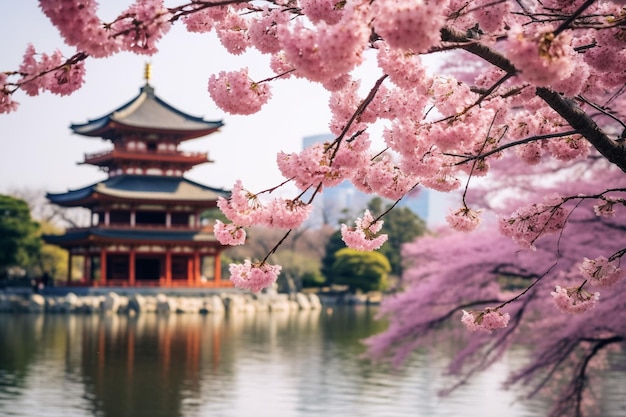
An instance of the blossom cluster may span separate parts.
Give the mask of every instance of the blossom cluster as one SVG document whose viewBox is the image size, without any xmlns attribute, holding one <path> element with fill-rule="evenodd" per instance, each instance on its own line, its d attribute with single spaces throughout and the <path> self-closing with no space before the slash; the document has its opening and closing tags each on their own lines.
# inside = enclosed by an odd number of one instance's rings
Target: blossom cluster
<svg viewBox="0 0 626 417">
<path fill-rule="evenodd" d="M 219 242 L 226 245 L 240 245 L 244 243 L 246 235 L 243 228 L 255 225 L 277 228 L 290 229 L 299 227 L 308 217 L 312 209 L 312 205 L 305 203 L 298 199 L 292 200 L 281 198 L 276 198 L 264 204 L 257 196 L 244 189 L 241 181 L 237 181 L 228 199 L 222 197 L 218 198 L 217 206 L 232 223 L 228 224 L 217 221 L 214 229 L 214 233 Z"/>
<path fill-rule="evenodd" d="M 232 114 L 248 115 L 258 112 L 263 105 L 271 98 L 271 91 L 268 84 L 257 83 L 251 80 L 248 75 L 248 69 L 246 68 L 237 71 L 221 71 L 218 76 L 213 75 L 209 78 L 208 89 L 210 95 L 217 105 L 226 111 Z"/>
<path fill-rule="evenodd" d="M 570 314 L 578 314 L 583 313 L 595 307 L 596 303 L 599 299 L 600 294 L 597 292 L 592 293 L 585 290 L 581 287 L 566 287 L 556 286 L 555 291 L 551 292 L 555 306 L 561 311 Z"/>
<path fill-rule="evenodd" d="M 533 243 L 542 236 L 560 231 L 564 227 L 567 217 L 568 211 L 562 207 L 563 201 L 561 197 L 555 195 L 545 196 L 544 202 L 520 208 L 507 218 L 501 218 L 499 221 L 499 227 L 502 234 L 511 238 L 521 246 L 528 248 L 534 248 Z"/>
<path fill-rule="evenodd" d="M 582 276 L 592 284 L 601 287 L 610 287 L 626 276 L 626 271 L 620 268 L 617 260 L 612 261 L 601 255 L 600 257 L 593 259 L 584 258 L 584 259 L 579 268 Z"/>
<path fill-rule="evenodd" d="M 463 310 L 463 315 L 461 320 L 468 330 L 473 331 L 481 331 L 490 333 L 494 330 L 507 327 L 510 317 L 509 313 L 502 313 L 499 309 L 487 308 L 483 311 L 467 311 Z"/>
<path fill-rule="evenodd" d="M 379 248 L 387 241 L 388 237 L 386 234 L 375 236 L 381 229 L 384 222 L 380 220 L 376 221 L 368 210 L 366 210 L 363 216 L 355 221 L 356 228 L 348 228 L 348 226 L 344 224 L 341 225 L 341 232 L 342 238 L 348 247 L 358 250 L 365 251 L 371 251 Z"/>
<path fill-rule="evenodd" d="M 594 211 L 597 216 L 606 217 L 615 217 L 615 206 L 619 204 L 626 205 L 626 200 L 617 198 L 609 197 L 604 197 L 599 204 L 594 206 Z"/>
<path fill-rule="evenodd" d="M 454 229 L 459 231 L 468 232 L 474 230 L 479 226 L 480 222 L 480 214 L 481 210 L 473 210 L 467 207 L 463 207 L 453 212 L 452 209 L 446 218 L 449 225 Z"/>
<path fill-rule="evenodd" d="M 257 263 L 251 263 L 250 260 L 246 260 L 243 264 L 231 264 L 229 267 L 230 275 L 230 279 L 236 287 L 254 292 L 258 292 L 265 288 L 267 288 L 274 284 L 282 268 L 280 265 L 271 265 L 265 262 Z"/>
</svg>

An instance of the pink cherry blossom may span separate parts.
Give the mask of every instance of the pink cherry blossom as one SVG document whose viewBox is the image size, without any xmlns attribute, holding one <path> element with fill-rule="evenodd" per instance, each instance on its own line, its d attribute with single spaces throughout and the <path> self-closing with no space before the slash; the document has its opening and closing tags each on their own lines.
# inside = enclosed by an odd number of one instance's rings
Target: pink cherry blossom
<svg viewBox="0 0 626 417">
<path fill-rule="evenodd" d="M 271 265 L 265 262 L 259 263 L 251 263 L 250 260 L 245 260 L 243 264 L 230 264 L 229 269 L 231 275 L 230 279 L 236 287 L 254 292 L 258 292 L 265 288 L 267 288 L 274 284 L 282 268 L 280 265 Z"/>
<path fill-rule="evenodd" d="M 52 55 L 45 54 L 37 54 L 33 45 L 29 44 L 25 53 L 20 69 L 22 76 L 18 81 L 23 91 L 32 96 L 38 95 L 41 90 L 46 90 L 59 95 L 69 95 L 81 87 L 83 83 L 85 71 L 84 62 L 71 62 L 65 59 L 59 50 L 55 51 Z M 35 57 L 40 56 L 39 62 Z"/>
<path fill-rule="evenodd" d="M 594 211 L 597 216 L 606 217 L 615 217 L 615 205 L 619 204 L 626 205 L 626 200 L 622 199 L 614 198 L 610 197 L 606 197 L 601 200 L 601 203 L 594 206 Z"/>
<path fill-rule="evenodd" d="M 194 13 L 189 14 L 183 17 L 183 22 L 189 32 L 203 33 L 210 32 L 214 27 L 215 23 L 224 19 L 228 11 L 228 7 L 224 6 L 217 6 L 213 7 L 210 7 L 199 10 Z"/>
<path fill-rule="evenodd" d="M 246 115 L 258 112 L 261 108 L 271 97 L 271 91 L 267 83 L 257 83 L 249 79 L 247 67 L 237 71 L 229 71 L 231 72 L 220 71 L 218 76 L 212 75 L 209 79 L 208 90 L 212 98 L 219 107 L 232 114 L 237 114 Z"/>
<path fill-rule="evenodd" d="M 595 307 L 596 303 L 599 299 L 600 294 L 598 292 L 592 293 L 586 291 L 580 287 L 566 287 L 556 286 L 555 291 L 551 292 L 555 306 L 562 312 L 572 314 L 578 314 L 583 313 Z"/>
<path fill-rule="evenodd" d="M 493 330 L 507 327 L 510 317 L 508 313 L 501 313 L 498 309 L 486 308 L 485 310 L 480 312 L 476 311 L 470 311 L 470 312 L 463 310 L 463 315 L 461 320 L 468 330 L 473 331 L 481 331 L 491 333 Z"/>
<path fill-rule="evenodd" d="M 240 180 L 237 180 L 233 187 L 230 197 L 226 199 L 222 197 L 218 197 L 217 205 L 225 216 L 236 225 L 247 227 L 257 223 L 265 223 L 267 218 L 265 209 L 263 205 L 256 195 L 250 192 L 244 188 Z"/>
<path fill-rule="evenodd" d="M 509 46 L 511 52 L 508 57 L 511 61 L 521 72 L 520 77 L 539 86 L 548 86 L 553 83 L 563 80 L 573 72 L 575 67 L 575 53 L 570 46 L 572 37 L 567 33 L 563 33 L 556 37 L 549 31 L 541 32 L 533 35 L 526 34 L 520 26 L 514 26 L 511 30 L 508 38 Z"/>
<path fill-rule="evenodd" d="M 591 147 L 589 142 L 579 135 L 565 137 L 552 139 L 547 142 L 547 148 L 554 158 L 564 161 L 567 161 L 575 159 L 582 159 L 588 156 Z"/>
<path fill-rule="evenodd" d="M 97 16 L 97 2 L 93 0 L 40 0 L 39 5 L 43 12 L 59 30 L 68 45 L 74 46 L 94 57 L 106 57 L 120 50 L 120 42 L 111 35 L 115 34 L 110 27 L 106 27 Z"/>
<path fill-rule="evenodd" d="M 342 10 L 341 3 L 339 3 L 335 0 L 300 0 L 300 4 L 303 12 L 313 23 L 317 23 L 323 21 L 329 24 L 333 25 L 339 22 L 342 16 Z"/>
<path fill-rule="evenodd" d="M 115 39 L 120 43 L 121 49 L 138 54 L 151 55 L 155 54 L 158 50 L 156 46 L 157 42 L 170 30 L 171 26 L 169 10 L 163 6 L 163 0 L 138 0 L 120 15 L 123 17 L 115 21 L 111 26 L 111 30 Z"/>
<path fill-rule="evenodd" d="M 306 204 L 300 200 L 287 200 L 282 198 L 278 198 L 271 201 L 266 208 L 266 216 L 267 220 L 265 225 L 269 227 L 277 228 L 294 229 L 300 226 L 309 216 L 313 207 L 311 204 Z"/>
<path fill-rule="evenodd" d="M 347 178 L 348 172 L 340 167 L 331 165 L 331 157 L 333 152 L 328 143 L 316 143 L 300 152 L 288 154 L 281 152 L 277 155 L 277 164 L 282 174 L 286 178 L 292 178 L 295 184 L 299 189 L 303 190 L 321 183 L 325 187 L 330 187 L 340 183 Z"/>
<path fill-rule="evenodd" d="M 226 50 L 232 54 L 236 55 L 240 55 L 247 49 L 250 44 L 250 41 L 248 33 L 248 22 L 233 9 L 229 8 L 224 18 L 217 23 L 216 28 L 216 32 L 220 41 Z"/>
<path fill-rule="evenodd" d="M 525 207 L 520 208 L 508 218 L 500 218 L 499 223 L 499 227 L 502 234 L 511 238 L 520 245 L 524 247 L 532 248 L 535 241 L 542 236 L 560 231 L 564 226 L 567 217 L 568 211 L 562 207 L 562 199 L 555 195 L 551 195 L 544 198 L 544 202 Z"/>
<path fill-rule="evenodd" d="M 7 85 L 7 80 L 8 76 L 4 73 L 0 73 L 0 113 L 8 113 L 17 110 L 19 104 L 12 99 L 12 94 Z"/>
<path fill-rule="evenodd" d="M 243 227 L 232 224 L 234 223 L 226 224 L 216 219 L 214 227 L 214 234 L 216 238 L 221 244 L 226 245 L 244 245 L 246 237 L 246 233 Z"/>
<path fill-rule="evenodd" d="M 418 54 L 413 53 L 390 48 L 382 42 L 378 42 L 376 46 L 378 47 L 377 60 L 380 67 L 388 74 L 391 81 L 398 86 L 402 88 L 414 88 L 418 85 L 425 93 L 430 85 L 430 78 L 426 73 L 425 69 Z"/>
<path fill-rule="evenodd" d="M 481 210 L 473 210 L 467 207 L 463 207 L 453 212 L 451 209 L 447 217 L 446 215 L 446 220 L 451 227 L 456 230 L 466 232 L 472 231 L 478 227 L 481 221 L 480 216 Z"/>
<path fill-rule="evenodd" d="M 384 234 L 383 235 L 375 236 L 383 226 L 383 221 L 375 221 L 368 209 L 364 213 L 363 217 L 357 219 L 355 222 L 356 227 L 353 229 L 348 228 L 345 224 L 341 224 L 341 230 L 342 238 L 348 247 L 358 250 L 365 251 L 371 251 L 380 248 L 387 240 L 388 236 Z"/>
<path fill-rule="evenodd" d="M 270 9 L 266 7 L 263 11 L 260 17 L 252 20 L 249 25 L 248 35 L 252 44 L 262 53 L 276 53 L 281 50 L 279 41 L 276 34 L 277 26 L 285 24 L 289 21 L 290 14 L 279 8 Z"/>
<path fill-rule="evenodd" d="M 618 260 L 610 261 L 605 256 L 601 256 L 594 259 L 583 258 L 584 260 L 579 267 L 582 275 L 585 279 L 589 280 L 590 284 L 602 287 L 608 287 L 612 286 L 626 276 L 626 271 L 620 268 Z"/>
<path fill-rule="evenodd" d="M 363 169 L 358 171 L 355 176 L 355 186 L 365 192 L 375 193 L 383 197 L 393 200 L 398 200 L 408 192 L 418 183 L 418 179 L 414 176 L 405 174 L 394 162 L 389 155 L 384 155 L 367 166 Z"/>
<path fill-rule="evenodd" d="M 444 17 L 440 10 L 446 7 L 448 1 L 410 0 L 378 0 L 372 3 L 372 14 L 375 18 L 374 23 L 374 29 L 387 43 L 390 47 L 408 50 L 418 53 L 425 52 L 439 41 L 439 32 L 444 23 Z"/>
</svg>

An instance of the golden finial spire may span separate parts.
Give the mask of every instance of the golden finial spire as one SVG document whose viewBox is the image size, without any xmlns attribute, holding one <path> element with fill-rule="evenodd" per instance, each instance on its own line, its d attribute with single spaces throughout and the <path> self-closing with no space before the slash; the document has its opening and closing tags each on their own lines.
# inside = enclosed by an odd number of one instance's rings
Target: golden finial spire
<svg viewBox="0 0 626 417">
<path fill-rule="evenodd" d="M 149 82 L 151 78 L 151 63 L 147 62 L 145 65 L 144 77 L 146 82 L 146 85 L 149 85 Z"/>
</svg>

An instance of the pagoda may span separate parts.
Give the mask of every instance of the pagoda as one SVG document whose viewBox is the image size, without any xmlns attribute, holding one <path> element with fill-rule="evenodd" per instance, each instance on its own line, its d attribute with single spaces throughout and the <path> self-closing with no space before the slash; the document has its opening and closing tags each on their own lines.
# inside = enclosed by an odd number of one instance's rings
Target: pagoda
<svg viewBox="0 0 626 417">
<path fill-rule="evenodd" d="M 90 226 L 68 229 L 64 235 L 45 235 L 43 240 L 69 250 L 67 285 L 78 285 L 98 287 L 231 287 L 230 281 L 221 279 L 220 252 L 225 248 L 216 241 L 210 224 L 203 224 L 201 212 L 216 207 L 217 197 L 229 195 L 225 190 L 209 187 L 184 178 L 184 173 L 196 165 L 211 162 L 207 153 L 183 152 L 178 147 L 184 141 L 209 135 L 219 130 L 223 123 L 192 116 L 173 107 L 158 97 L 150 83 L 150 64 L 146 68 L 146 82 L 136 97 L 110 113 L 82 124 L 71 124 L 73 133 L 89 137 L 101 138 L 112 143 L 112 149 L 85 155 L 83 163 L 96 166 L 108 174 L 108 178 L 92 185 L 62 193 L 47 193 L 50 203 L 65 207 L 83 207 L 91 211 Z M 81 280 L 72 280 L 72 265 L 77 257 L 82 258 Z"/>
</svg>

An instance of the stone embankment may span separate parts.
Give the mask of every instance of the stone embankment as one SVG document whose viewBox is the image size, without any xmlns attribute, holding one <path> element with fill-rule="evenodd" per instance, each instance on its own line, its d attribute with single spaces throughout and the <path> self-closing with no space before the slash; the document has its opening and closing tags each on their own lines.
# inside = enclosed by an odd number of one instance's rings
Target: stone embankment
<svg viewBox="0 0 626 417">
<path fill-rule="evenodd" d="M 199 296 L 181 296 L 161 294 L 119 294 L 113 291 L 102 295 L 77 295 L 70 292 L 62 296 L 43 295 L 34 293 L 27 296 L 15 294 L 0 293 L 0 312 L 31 313 L 103 313 L 126 314 L 149 313 L 167 314 L 172 313 L 220 314 L 227 312 L 234 313 L 242 312 L 251 313 L 262 311 L 283 311 L 318 310 L 323 308 L 319 298 L 316 294 L 297 293 L 292 295 L 282 294 L 254 294 L 238 293 L 210 294 Z"/>
</svg>

